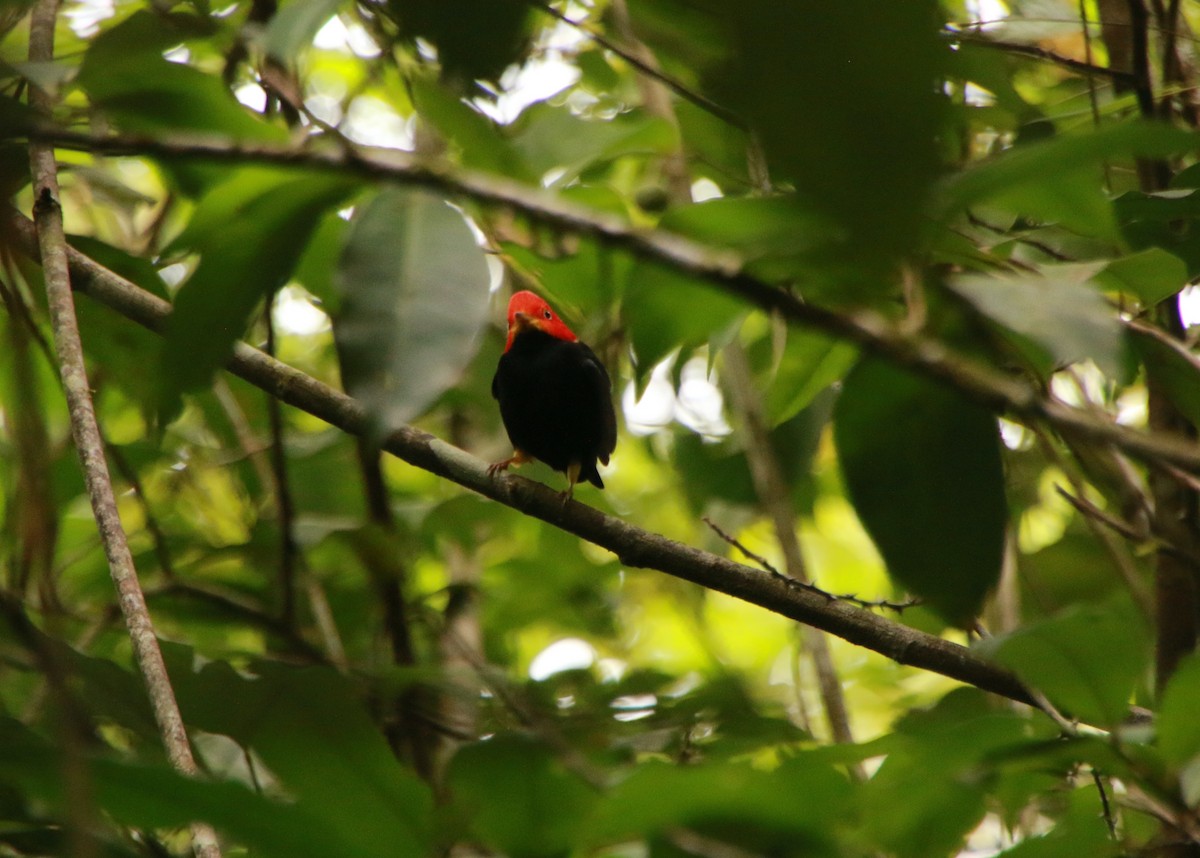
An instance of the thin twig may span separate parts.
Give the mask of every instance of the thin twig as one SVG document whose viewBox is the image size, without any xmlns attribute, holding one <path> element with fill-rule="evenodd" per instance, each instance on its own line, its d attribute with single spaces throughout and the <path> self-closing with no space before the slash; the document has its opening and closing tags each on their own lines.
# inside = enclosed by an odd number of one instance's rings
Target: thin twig
<svg viewBox="0 0 1200 858">
<path fill-rule="evenodd" d="M 783 574 L 773 565 L 763 557 L 751 551 L 738 540 L 718 526 L 706 516 L 702 520 L 720 538 L 770 574 L 830 601 L 846 602 L 862 609 L 888 609 L 898 613 L 921 604 L 921 600 L 913 599 L 903 602 L 893 602 L 881 599 L 877 600 L 865 600 L 851 594 L 834 594 L 806 581 L 801 581 Z"/>
<path fill-rule="evenodd" d="M 1035 45 L 1000 40 L 982 36 L 973 36 L 960 32 L 952 31 L 944 34 L 955 41 L 982 47 L 995 49 L 1049 62 L 1085 75 L 1094 75 L 1106 77 L 1115 81 L 1132 82 L 1135 76 L 1130 73 L 1078 60 Z"/>
<path fill-rule="evenodd" d="M 655 80 L 680 97 L 734 127 L 746 129 L 746 122 L 733 111 L 693 90 L 675 78 L 667 74 L 633 50 L 619 45 L 583 22 L 574 20 L 550 5 L 539 0 L 525 0 L 534 8 L 576 29 L 599 45 L 622 59 L 640 73 Z"/>
<path fill-rule="evenodd" d="M 1118 837 L 1115 820 L 1104 783 L 1100 772 L 1093 768 L 1091 771 L 1092 778 L 1099 794 L 1102 808 L 1102 814 L 1106 824 L 1110 837 L 1114 841 L 1118 841 Z"/>
<path fill-rule="evenodd" d="M 30 145 L 30 161 L 35 200 L 34 213 L 39 254 L 43 269 L 56 353 L 67 400 L 72 432 L 84 473 L 85 482 L 132 642 L 134 655 L 146 683 L 154 713 L 171 765 L 184 774 L 195 775 L 198 771 L 138 578 L 118 511 L 89 386 L 73 298 L 54 148 L 41 142 Z M 58 0 L 38 0 L 31 18 L 29 41 L 30 63 L 51 63 L 54 58 L 54 35 L 58 9 Z M 191 826 L 193 846 L 199 858 L 220 858 L 221 851 L 212 827 L 198 821 Z M 53 97 L 35 86 L 30 91 L 31 104 L 44 116 L 49 116 L 54 106 Z"/>
</svg>

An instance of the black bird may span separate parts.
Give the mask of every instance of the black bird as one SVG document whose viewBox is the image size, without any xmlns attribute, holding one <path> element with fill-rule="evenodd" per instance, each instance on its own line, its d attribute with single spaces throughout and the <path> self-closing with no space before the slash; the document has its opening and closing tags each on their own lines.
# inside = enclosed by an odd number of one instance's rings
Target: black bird
<svg viewBox="0 0 1200 858">
<path fill-rule="evenodd" d="M 492 393 L 499 403 L 502 420 L 514 449 L 513 457 L 489 465 L 490 474 L 536 459 L 566 474 L 568 482 L 563 501 L 571 497 L 575 484 L 584 479 L 599 488 L 605 488 L 597 469 L 597 462 L 607 464 L 616 444 L 616 420 L 611 398 L 611 380 L 596 354 L 573 333 L 542 298 L 527 290 L 514 293 L 508 307 L 508 330 L 506 346 L 492 382 Z"/>
</svg>

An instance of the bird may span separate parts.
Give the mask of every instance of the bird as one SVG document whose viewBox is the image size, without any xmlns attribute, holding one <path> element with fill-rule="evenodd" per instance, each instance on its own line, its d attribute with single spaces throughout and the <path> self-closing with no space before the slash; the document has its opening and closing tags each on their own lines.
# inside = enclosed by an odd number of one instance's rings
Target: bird
<svg viewBox="0 0 1200 858">
<path fill-rule="evenodd" d="M 573 495 L 575 484 L 584 480 L 601 489 L 605 488 L 596 463 L 607 465 L 616 446 L 617 426 L 611 395 L 611 379 L 597 355 L 573 333 L 544 299 L 530 291 L 517 291 L 508 304 L 506 345 L 492 381 L 492 394 L 498 402 L 502 420 L 514 450 L 512 457 L 488 465 L 490 476 L 535 459 L 565 474 L 569 483 L 562 496 L 564 505 Z"/>
</svg>

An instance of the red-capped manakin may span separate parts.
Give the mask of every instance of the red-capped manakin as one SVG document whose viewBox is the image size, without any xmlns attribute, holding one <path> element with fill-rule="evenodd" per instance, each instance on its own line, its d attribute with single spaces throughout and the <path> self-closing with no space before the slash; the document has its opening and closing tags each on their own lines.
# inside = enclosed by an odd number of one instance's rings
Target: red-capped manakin
<svg viewBox="0 0 1200 858">
<path fill-rule="evenodd" d="M 616 420 L 611 398 L 611 380 L 596 354 L 574 334 L 543 299 L 528 290 L 514 293 L 507 309 L 507 343 L 491 385 L 493 396 L 498 400 L 501 416 L 514 450 L 513 457 L 489 465 L 490 475 L 535 458 L 566 474 L 568 483 L 563 502 L 570 497 L 577 482 L 584 479 L 599 488 L 604 488 L 596 463 L 607 464 L 616 444 Z"/>
</svg>

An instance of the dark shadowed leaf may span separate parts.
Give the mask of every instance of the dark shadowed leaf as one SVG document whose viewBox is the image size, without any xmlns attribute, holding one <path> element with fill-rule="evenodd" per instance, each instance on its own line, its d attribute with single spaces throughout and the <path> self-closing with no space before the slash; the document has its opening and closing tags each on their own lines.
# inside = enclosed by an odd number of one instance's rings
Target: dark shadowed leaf
<svg viewBox="0 0 1200 858">
<path fill-rule="evenodd" d="M 944 105 L 935 83 L 945 69 L 950 51 L 937 37 L 937 5 L 930 1 L 880 4 L 867 0 L 809 3 L 779 3 L 772 0 L 752 0 L 736 3 L 710 3 L 730 51 L 727 61 L 713 69 L 708 79 L 719 100 L 747 119 L 758 133 L 775 181 L 792 180 L 799 194 L 846 229 L 857 244 L 860 261 L 879 263 L 910 250 L 918 237 L 920 219 L 915 217 L 937 172 L 937 139 Z"/>
<path fill-rule="evenodd" d="M 260 675 L 248 678 L 225 663 L 213 662 L 194 674 L 189 671 L 190 653 L 171 648 L 172 673 L 186 720 L 201 729 L 228 736 L 256 754 L 307 816 L 322 823 L 342 841 L 344 848 L 357 855 L 421 856 L 427 854 L 432 836 L 432 800 L 427 787 L 398 763 L 383 737 L 369 717 L 348 680 L 329 669 L 292 667 L 266 662 L 257 665 Z"/>
<path fill-rule="evenodd" d="M 1098 726 L 1113 726 L 1125 719 L 1135 682 L 1146 668 L 1150 645 L 1148 629 L 1143 619 L 1126 597 L 1102 604 L 1073 606 L 1055 617 L 1026 626 L 1002 637 L 986 640 L 978 649 L 1015 672 L 1032 687 L 1040 691 L 1070 716 Z"/>
<path fill-rule="evenodd" d="M 1175 255 L 1185 263 L 1188 278 L 1195 278 L 1200 270 L 1200 190 L 1175 188 L 1155 193 L 1131 191 L 1116 198 L 1113 203 L 1124 236 L 1135 249 L 1159 248 Z"/>
<path fill-rule="evenodd" d="M 835 821 L 848 819 L 850 786 L 830 765 L 800 755 L 772 771 L 757 770 L 746 763 L 712 763 L 686 767 L 655 763 L 644 764 L 603 798 L 586 829 L 585 842 L 596 846 L 609 845 L 639 837 L 652 837 L 685 828 L 759 854 L 800 854 L 817 856 L 830 854 Z"/>
<path fill-rule="evenodd" d="M 887 564 L 889 573 L 898 583 L 922 598 L 948 622 L 967 624 L 978 612 L 986 595 L 999 579 L 1007 515 L 997 426 L 993 415 L 947 388 L 873 358 L 866 358 L 848 375 L 835 409 L 834 427 L 839 459 L 852 503 Z"/>
<path fill-rule="evenodd" d="M 345 386 L 368 408 L 377 427 L 386 430 L 410 421 L 457 380 L 477 349 L 478 333 L 486 320 L 489 304 L 489 277 L 485 259 L 462 215 L 440 198 L 421 191 L 393 188 L 384 190 L 360 209 L 351 227 L 334 282 L 341 302 L 335 327 Z"/>
<path fill-rule="evenodd" d="M 1135 329 L 1130 332 L 1130 344 L 1142 361 L 1152 383 L 1169 398 L 1182 415 L 1196 426 L 1200 426 L 1200 361 L 1181 347 L 1173 346 L 1152 335 Z"/>
<path fill-rule="evenodd" d="M 516 858 L 539 858 L 568 854 L 577 841 L 579 831 L 598 795 L 577 775 L 567 771 L 548 748 L 533 738 L 508 733 L 462 748 L 451 761 L 447 773 L 447 782 L 452 795 L 454 814 L 463 820 L 468 830 L 484 844 Z"/>
<path fill-rule="evenodd" d="M 508 65 L 519 61 L 527 49 L 532 12 L 528 4 L 506 0 L 389 0 L 387 7 L 396 18 L 404 35 L 411 37 L 422 37 L 437 47 L 439 60 L 446 76 L 457 81 L 477 79 L 496 80 Z"/>
<path fill-rule="evenodd" d="M 185 826 L 196 819 L 207 821 L 224 834 L 232 836 L 266 856 L 317 856 L 340 855 L 368 858 L 382 853 L 366 851 L 337 836 L 330 825 L 293 805 L 273 802 L 239 784 L 202 781 L 186 778 L 167 768 L 125 764 L 109 759 L 91 759 L 87 769 L 99 808 L 119 823 L 145 829 Z M 58 750 L 15 720 L 0 719 L 0 779 L 9 785 L 17 785 L 39 801 L 61 806 L 66 799 L 59 776 L 63 763 Z"/>
</svg>

